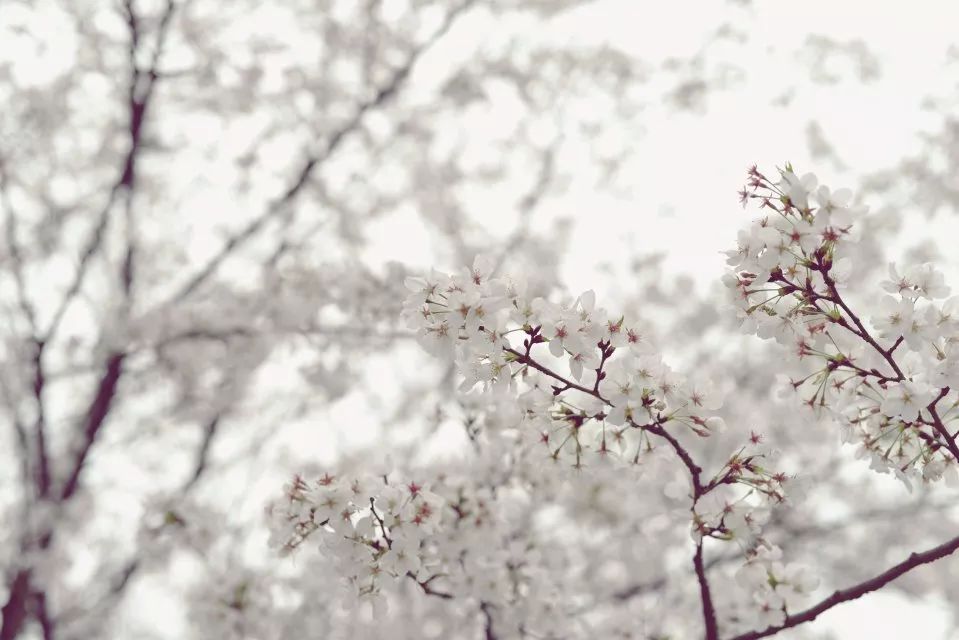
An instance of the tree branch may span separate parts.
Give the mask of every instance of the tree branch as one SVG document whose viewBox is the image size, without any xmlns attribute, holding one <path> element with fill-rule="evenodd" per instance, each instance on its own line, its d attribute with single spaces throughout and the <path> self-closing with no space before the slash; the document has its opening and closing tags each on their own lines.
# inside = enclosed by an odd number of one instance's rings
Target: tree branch
<svg viewBox="0 0 959 640">
<path fill-rule="evenodd" d="M 703 486 L 701 478 L 702 469 L 677 439 L 662 426 L 661 417 L 647 425 L 640 425 L 629 419 L 630 424 L 635 428 L 643 429 L 660 437 L 667 441 L 688 470 L 693 486 L 693 508 L 700 498 L 714 488 L 712 484 L 708 487 Z M 706 640 L 718 640 L 718 625 L 702 555 L 702 540 L 698 540 L 693 561 L 700 589 Z M 515 361 L 531 367 L 563 383 L 561 390 L 574 389 L 597 398 L 612 406 L 598 391 L 598 383 L 592 390 L 568 380 L 563 376 L 538 363 L 528 355 L 507 347 L 503 350 L 515 356 Z"/>
<path fill-rule="evenodd" d="M 125 354 L 121 353 L 113 353 L 108 359 L 95 396 L 88 411 L 83 434 L 84 439 L 74 461 L 70 474 L 63 486 L 60 496 L 61 501 L 69 500 L 77 490 L 82 469 L 99 432 L 102 427 L 110 409 L 122 371 Z"/>
<path fill-rule="evenodd" d="M 201 478 L 209 463 L 209 455 L 212 445 L 213 440 L 217 432 L 221 418 L 219 412 L 208 422 L 204 430 L 204 434 L 196 457 L 196 461 L 193 472 L 188 480 L 181 489 L 181 493 L 185 494 L 191 490 Z"/>
<path fill-rule="evenodd" d="M 816 266 L 820 272 L 831 296 L 827 299 L 838 305 L 850 318 L 858 330 L 849 327 L 848 323 L 842 322 L 846 327 L 858 335 L 877 351 L 889 364 L 900 380 L 904 380 L 905 376 L 892 354 L 892 353 L 902 340 L 897 341 L 890 349 L 883 349 L 867 330 L 861 320 L 848 306 L 839 293 L 835 282 L 829 273 L 829 268 L 820 261 Z"/>
<path fill-rule="evenodd" d="M 33 364 L 34 375 L 33 382 L 33 391 L 37 414 L 35 425 L 36 467 L 36 487 L 39 498 L 44 499 L 48 496 L 52 482 L 46 440 L 45 410 L 43 396 L 45 384 L 45 372 L 43 366 L 43 356 L 45 344 L 42 340 L 35 340 Z"/>
<path fill-rule="evenodd" d="M 949 432 L 944 425 L 938 413 L 936 404 L 949 393 L 950 387 L 945 387 L 940 390 L 939 396 L 927 406 L 927 410 L 933 419 L 933 426 L 939 434 L 945 441 L 947 447 L 957 462 L 959 462 L 959 448 L 954 437 Z"/>
<path fill-rule="evenodd" d="M 43 640 L 55 640 L 56 633 L 55 632 L 56 628 L 54 620 L 51 617 L 47 605 L 47 597 L 44 591 L 39 591 L 34 594 L 34 600 L 35 616 L 40 625 L 42 634 Z"/>
<path fill-rule="evenodd" d="M 36 312 L 27 295 L 27 285 L 24 273 L 24 262 L 17 235 L 17 216 L 9 197 L 4 159 L 0 156 L 0 193 L 6 214 L 5 218 L 6 244 L 12 263 L 12 269 L 19 305 L 32 334 L 31 346 L 34 351 L 32 360 L 33 366 L 33 393 L 36 404 L 36 414 L 34 438 L 36 463 L 34 474 L 34 482 L 37 494 L 41 498 L 45 498 L 49 492 L 51 480 L 46 440 L 45 409 L 43 399 L 43 392 L 46 380 L 45 371 L 43 367 L 43 354 L 46 343 L 40 338 L 36 316 Z M 22 448 L 24 468 L 29 470 L 30 464 L 28 449 L 25 445 L 27 441 L 26 429 L 15 414 L 13 418 Z"/>
<path fill-rule="evenodd" d="M 712 601 L 710 588 L 703 561 L 702 542 L 701 538 L 697 544 L 693 562 L 700 589 L 700 595 L 702 606 L 706 640 L 719 640 L 718 626 L 714 606 Z"/>
<path fill-rule="evenodd" d="M 591 389 L 573 382 L 539 363 L 530 357 L 508 347 L 503 350 L 515 356 L 515 361 L 524 364 L 545 374 L 563 383 L 567 389 L 574 389 L 597 398 L 609 405 L 614 406 L 610 402 L 601 395 L 597 390 Z"/>
<path fill-rule="evenodd" d="M 433 589 L 430 583 L 440 575 L 435 575 L 423 581 L 418 580 L 416 576 L 412 572 L 408 572 L 406 575 L 412 579 L 423 591 L 427 595 L 436 597 L 448 600 L 453 599 L 453 595 L 449 593 Z"/>
<path fill-rule="evenodd" d="M 938 546 L 920 553 L 912 553 L 906 560 L 891 567 L 882 573 L 857 585 L 838 591 L 814 606 L 800 613 L 788 616 L 782 624 L 770 626 L 763 630 L 751 632 L 736 636 L 730 640 L 756 640 L 773 635 L 785 629 L 791 628 L 814 620 L 821 614 L 842 603 L 857 599 L 868 593 L 878 590 L 902 575 L 922 565 L 927 564 L 948 556 L 959 549 L 959 536 Z"/>
<path fill-rule="evenodd" d="M 30 573 L 28 569 L 20 569 L 9 584 L 9 594 L 7 602 L 0 611 L 2 615 L 2 623 L 0 623 L 0 640 L 12 640 L 17 637 L 22 626 L 26 620 L 28 611 L 28 603 L 30 592 Z"/>
<path fill-rule="evenodd" d="M 488 602 L 484 601 L 480 604 L 480 608 L 484 616 L 484 640 L 496 640 L 498 638 L 493 629 L 493 618 L 490 609 L 492 605 Z"/>
</svg>

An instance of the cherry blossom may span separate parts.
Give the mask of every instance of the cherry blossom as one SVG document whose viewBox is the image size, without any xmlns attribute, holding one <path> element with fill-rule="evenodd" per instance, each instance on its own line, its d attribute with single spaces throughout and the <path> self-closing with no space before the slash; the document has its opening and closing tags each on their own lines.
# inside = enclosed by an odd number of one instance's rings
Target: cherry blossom
<svg viewBox="0 0 959 640">
<path fill-rule="evenodd" d="M 778 468 L 785 456 L 768 446 L 757 425 L 729 423 L 720 413 L 725 403 L 716 380 L 675 370 L 654 348 L 637 320 L 601 307 L 593 290 L 575 296 L 530 296 L 524 279 L 494 274 L 495 260 L 479 255 L 469 269 L 408 278 L 402 319 L 426 351 L 455 368 L 468 435 L 478 456 L 444 471 L 410 468 L 345 479 L 332 472 L 294 479 L 272 509 L 273 544 L 289 554 L 313 539 L 355 601 L 381 616 L 399 591 L 409 588 L 479 615 L 489 638 L 588 636 L 588 624 L 560 613 L 577 601 L 603 608 L 574 578 L 615 560 L 619 540 L 608 524 L 633 522 L 624 506 L 632 494 L 660 496 L 662 508 L 648 517 L 685 526 L 705 639 L 764 637 L 805 622 L 813 612 L 846 601 L 843 593 L 806 608 L 821 581 L 815 567 L 792 561 L 767 531 L 771 522 L 798 507 L 816 479 Z M 846 297 L 859 221 L 866 213 L 846 190 L 832 191 L 809 173 L 800 177 L 787 165 L 773 181 L 753 167 L 743 199 L 761 202 L 761 216 L 738 233 L 737 248 L 726 253 L 731 270 L 722 277 L 732 318 L 781 353 L 777 393 L 806 430 L 836 431 L 874 471 L 891 474 L 911 489 L 917 483 L 959 483 L 953 389 L 959 379 L 955 310 L 942 277 L 929 264 L 908 267 L 902 277 L 894 267 L 868 312 L 856 311 Z M 603 532 L 587 557 L 577 560 L 573 548 L 550 545 L 551 535 L 583 535 L 564 526 L 573 515 L 581 522 L 596 522 Z M 954 551 L 959 539 L 912 557 L 890 571 L 908 570 Z M 569 584 L 556 582 L 555 564 L 570 563 Z M 707 554 L 737 560 L 711 571 Z M 887 583 L 881 574 L 860 587 L 868 591 Z M 714 441 L 707 464 L 699 441 Z"/>
</svg>

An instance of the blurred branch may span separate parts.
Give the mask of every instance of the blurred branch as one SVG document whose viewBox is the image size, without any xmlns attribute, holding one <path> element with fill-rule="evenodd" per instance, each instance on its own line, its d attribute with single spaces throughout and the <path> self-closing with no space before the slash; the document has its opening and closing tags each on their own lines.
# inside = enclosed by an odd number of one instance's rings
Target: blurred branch
<svg viewBox="0 0 959 640">
<path fill-rule="evenodd" d="M 34 336 L 38 335 L 36 313 L 28 298 L 23 269 L 24 262 L 17 234 L 18 223 L 17 216 L 9 196 L 9 187 L 4 158 L 0 155 L 0 191 L 5 213 L 5 237 L 8 251 L 12 264 L 11 274 L 13 275 L 17 291 L 18 303 Z"/>
<path fill-rule="evenodd" d="M 532 215 L 544 197 L 554 177 L 556 156 L 563 137 L 559 136 L 541 155 L 540 169 L 536 180 L 530 189 L 522 198 L 518 204 L 519 220 L 515 229 L 499 254 L 490 275 L 495 275 L 502 266 L 507 256 L 513 253 L 528 236 L 529 228 Z"/>
<path fill-rule="evenodd" d="M 0 612 L 2 616 L 2 624 L 0 624 L 0 640 L 12 640 L 16 638 L 27 617 L 28 610 L 27 605 L 29 599 L 30 585 L 30 571 L 21 568 L 15 575 L 8 585 L 9 593 L 7 602 Z"/>
<path fill-rule="evenodd" d="M 21 475 L 24 491 L 29 487 L 30 470 L 28 436 L 26 428 L 19 416 L 16 404 L 8 386 L 4 380 L 0 379 L 0 391 L 3 395 L 3 399 L 9 410 L 10 418 L 14 428 L 17 452 L 20 459 Z"/>
<path fill-rule="evenodd" d="M 108 206 L 103 209 L 101 220 L 82 260 L 75 281 L 55 316 L 46 339 L 52 337 L 70 302 L 81 286 L 89 259 L 96 253 L 100 246 L 111 206 L 120 189 L 125 189 L 129 199 L 135 186 L 136 162 L 141 146 L 143 122 L 157 81 L 157 70 L 168 34 L 169 28 L 176 6 L 173 0 L 168 0 L 160 20 L 155 46 L 149 69 L 145 71 L 139 68 L 136 58 L 137 48 L 140 41 L 139 19 L 132 0 L 126 0 L 125 8 L 130 37 L 129 60 L 131 75 L 129 93 L 129 128 L 130 148 L 125 159 L 123 172 L 118 182 L 111 191 Z M 114 351 L 109 356 L 95 396 L 88 411 L 84 432 L 84 438 L 62 490 L 60 499 L 65 502 L 75 493 L 84 464 L 109 411 L 114 397 L 126 354 Z M 124 290 L 128 293 L 132 283 L 132 245 L 129 245 L 123 273 Z"/>
<path fill-rule="evenodd" d="M 45 345 L 44 341 L 36 340 L 34 344 L 33 372 L 34 370 L 33 390 L 37 414 L 35 425 L 36 453 L 37 461 L 36 480 L 37 493 L 40 499 L 47 498 L 51 485 L 51 478 L 45 431 L 46 431 L 43 392 L 45 384 L 45 376 L 43 366 L 43 354 Z"/>
<path fill-rule="evenodd" d="M 47 597 L 45 592 L 39 591 L 34 595 L 34 604 L 36 611 L 36 618 L 40 625 L 42 634 L 43 640 L 54 640 L 55 636 L 55 623 L 49 614 L 47 603 Z"/>
<path fill-rule="evenodd" d="M 81 473 L 86 460 L 101 428 L 110 410 L 112 403 L 122 371 L 123 363 L 126 355 L 122 353 L 114 353 L 109 356 L 95 396 L 89 408 L 83 433 L 84 439 L 74 461 L 69 475 L 60 494 L 60 501 L 68 501 L 77 490 Z"/>
<path fill-rule="evenodd" d="M 82 253 L 75 277 L 61 303 L 55 312 L 49 328 L 42 339 L 46 343 L 53 338 L 67 310 L 83 285 L 90 263 L 100 250 L 110 218 L 110 214 L 120 190 L 126 190 L 128 200 L 135 186 L 137 160 L 142 148 L 142 136 L 143 124 L 159 77 L 158 68 L 176 6 L 173 0 L 168 0 L 161 18 L 150 68 L 144 71 L 137 66 L 136 51 L 140 40 L 139 21 L 133 5 L 133 0 L 125 0 L 126 20 L 130 34 L 129 62 L 131 75 L 129 86 L 129 122 L 128 126 L 129 148 L 123 162 L 121 175 L 110 191 L 106 203 L 100 212 L 97 223 Z M 128 292 L 132 282 L 132 273 L 126 265 L 132 265 L 132 248 L 128 247 L 123 274 L 124 289 Z"/>
<path fill-rule="evenodd" d="M 274 331 L 271 335 L 279 335 L 326 336 L 344 338 L 373 338 L 393 340 L 414 338 L 416 334 L 411 331 L 395 330 L 378 331 L 361 327 L 347 326 L 337 326 L 325 327 L 315 326 L 299 329 L 291 329 L 287 331 Z M 235 327 L 222 329 L 193 329 L 166 337 L 150 346 L 161 349 L 174 344 L 196 340 L 205 340 L 225 342 L 235 338 L 251 338 L 271 334 L 271 332 L 255 331 L 246 327 Z"/>
<path fill-rule="evenodd" d="M 43 393 L 45 382 L 45 372 L 43 368 L 43 354 L 45 343 L 39 336 L 35 310 L 28 299 L 26 282 L 23 271 L 24 263 L 17 236 L 17 216 L 9 197 L 7 176 L 3 159 L 0 156 L 0 193 L 6 214 L 5 221 L 7 248 L 13 264 L 12 272 L 17 292 L 18 303 L 28 324 L 31 333 L 30 346 L 33 350 L 32 364 L 33 372 L 32 388 L 36 406 L 36 415 L 34 434 L 36 454 L 35 475 L 35 487 L 37 495 L 41 498 L 47 497 L 51 483 L 49 460 L 46 443 L 45 412 L 43 398 Z M 28 437 L 24 426 L 17 416 L 13 416 L 24 459 L 25 468 L 29 469 Z"/>
<path fill-rule="evenodd" d="M 77 606 L 62 613 L 55 621 L 59 624 L 67 624 L 75 621 L 82 616 L 96 615 L 97 612 L 116 605 L 117 601 L 125 594 L 126 590 L 143 565 L 142 558 L 139 552 L 131 557 L 109 582 L 110 586 L 104 594 L 92 605 Z M 199 444 L 193 469 L 188 478 L 179 491 L 184 498 L 192 491 L 209 468 L 209 457 L 213 442 L 219 430 L 222 415 L 218 413 L 205 425 L 203 436 Z M 106 617 L 100 614 L 100 618 Z"/>
<path fill-rule="evenodd" d="M 482 601 L 480 607 L 484 617 L 484 640 L 497 640 L 497 636 L 493 629 L 493 622 L 492 615 L 490 610 L 491 606 L 489 602 Z"/>
<path fill-rule="evenodd" d="M 644 594 L 654 592 L 664 588 L 668 583 L 670 579 L 666 576 L 662 576 L 658 578 L 650 581 L 629 586 L 618 591 L 613 594 L 614 599 L 621 601 L 625 601 Z M 729 562 L 742 559 L 742 554 L 738 553 L 719 556 L 714 557 L 705 563 L 705 569 L 708 570 L 718 565 L 725 564 Z"/>
<path fill-rule="evenodd" d="M 210 450 L 213 441 L 217 433 L 221 418 L 221 414 L 217 413 L 206 425 L 204 430 L 204 434 L 199 447 L 193 472 L 181 490 L 181 494 L 187 494 L 197 483 L 208 467 Z"/>
<path fill-rule="evenodd" d="M 423 43 L 415 48 L 386 84 L 376 90 L 373 96 L 357 106 L 352 116 L 338 129 L 329 136 L 322 152 L 309 155 L 287 189 L 269 205 L 263 213 L 230 237 L 224 245 L 172 298 L 172 302 L 178 302 L 188 297 L 207 281 L 227 258 L 259 232 L 276 216 L 282 214 L 286 218 L 293 216 L 290 206 L 309 181 L 315 169 L 329 160 L 351 134 L 359 130 L 367 114 L 385 105 L 400 91 L 416 64 L 426 51 L 448 32 L 457 17 L 477 1 L 467 0 L 448 13 L 442 25 Z"/>
</svg>

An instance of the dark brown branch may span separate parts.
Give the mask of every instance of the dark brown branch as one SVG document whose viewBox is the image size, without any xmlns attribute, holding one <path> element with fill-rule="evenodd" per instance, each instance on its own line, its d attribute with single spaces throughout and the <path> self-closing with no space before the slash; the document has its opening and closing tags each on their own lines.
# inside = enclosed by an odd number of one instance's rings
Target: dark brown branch
<svg viewBox="0 0 959 640">
<path fill-rule="evenodd" d="M 69 500 L 77 489 L 84 464 L 110 410 L 112 403 L 122 371 L 125 354 L 121 353 L 113 353 L 107 360 L 106 367 L 98 385 L 97 392 L 88 410 L 83 433 L 83 441 L 71 468 L 70 474 L 64 485 L 60 495 L 62 501 Z"/>
<path fill-rule="evenodd" d="M 45 410 L 43 395 L 45 384 L 45 371 L 43 365 L 44 342 L 40 340 L 35 340 L 34 348 L 33 371 L 34 369 L 33 390 L 37 414 L 35 425 L 36 467 L 36 484 L 37 494 L 41 499 L 45 499 L 49 493 L 52 481 L 46 439 Z"/>
<path fill-rule="evenodd" d="M 845 324 L 845 326 L 858 335 L 877 351 L 889 364 L 900 380 L 905 380 L 904 376 L 892 353 L 901 342 L 901 338 L 890 349 L 883 349 L 867 330 L 861 320 L 848 306 L 839 293 L 835 282 L 830 275 L 828 267 L 819 262 L 817 266 L 829 291 L 830 296 L 828 299 L 838 305 L 854 323 L 858 331 Z"/>
<path fill-rule="evenodd" d="M 45 592 L 36 592 L 33 599 L 33 607 L 35 611 L 35 616 L 40 626 L 43 640 L 55 640 L 56 635 L 55 631 L 56 627 L 54 621 L 51 617 L 47 605 L 47 597 Z"/>
<path fill-rule="evenodd" d="M 837 591 L 819 603 L 800 613 L 788 616 L 782 624 L 768 627 L 764 630 L 751 632 L 736 636 L 730 640 L 756 640 L 776 634 L 785 629 L 791 628 L 814 620 L 821 614 L 842 603 L 857 599 L 869 593 L 880 589 L 904 574 L 922 565 L 931 563 L 950 555 L 959 549 L 959 536 L 945 543 L 921 553 L 913 553 L 905 560 L 871 579 L 849 588 Z"/>
<path fill-rule="evenodd" d="M 490 610 L 492 605 L 489 602 L 483 601 L 480 606 L 481 611 L 484 616 L 484 640 L 497 640 L 497 636 L 494 631 L 492 614 Z"/>
<path fill-rule="evenodd" d="M 0 624 L 0 640 L 12 640 L 16 638 L 27 617 L 30 592 L 30 572 L 26 569 L 22 569 L 16 573 L 9 586 L 9 594 L 7 602 L 0 611 L 2 615 L 2 624 Z"/>
<path fill-rule="evenodd" d="M 832 302 L 842 309 L 855 326 L 850 326 L 844 317 L 833 320 L 867 342 L 891 367 L 896 374 L 895 378 L 881 375 L 877 370 L 867 371 L 848 361 L 842 364 L 858 372 L 864 377 L 875 376 L 882 383 L 889 381 L 898 382 L 906 379 L 893 354 L 904 340 L 904 336 L 899 336 L 891 347 L 884 349 L 867 330 L 861 320 L 850 308 L 839 293 L 835 282 L 830 275 L 830 265 L 817 258 L 816 262 L 810 266 L 820 272 L 829 292 L 828 296 L 815 295 L 822 299 Z M 949 393 L 949 386 L 941 389 L 938 397 L 927 406 L 927 410 L 933 419 L 932 425 L 941 438 L 945 441 L 945 445 L 957 462 L 959 462 L 959 449 L 955 437 L 951 435 L 942 422 L 936 408 L 937 403 Z M 919 436 L 933 445 L 934 449 L 944 445 L 938 442 L 933 442 L 929 435 L 919 430 Z M 775 279 L 797 290 L 801 288 L 787 280 L 779 273 Z M 830 316 L 823 312 L 826 317 Z"/>
<path fill-rule="evenodd" d="M 945 387 L 940 390 L 939 396 L 927 406 L 927 410 L 933 419 L 933 426 L 939 434 L 945 441 L 946 445 L 956 462 L 959 462 L 959 448 L 954 437 L 949 432 L 944 425 L 938 413 L 937 406 L 938 402 L 944 398 L 950 391 L 950 387 Z"/>
<path fill-rule="evenodd" d="M 702 469 L 698 466 L 689 453 L 676 438 L 656 422 L 644 425 L 639 425 L 630 421 L 634 427 L 643 429 L 652 433 L 666 440 L 686 467 L 689 472 L 693 485 L 694 492 L 693 499 L 696 501 L 708 492 L 708 488 L 703 486 L 701 480 Z"/>
<path fill-rule="evenodd" d="M 114 203 L 120 190 L 127 190 L 128 206 L 134 184 L 136 159 L 141 148 L 141 131 L 148 104 L 157 78 L 156 69 L 175 7 L 173 0 L 168 0 L 160 25 L 151 68 L 146 74 L 147 82 L 142 82 L 142 73 L 136 66 L 136 51 L 140 38 L 136 15 L 133 10 L 132 0 L 128 0 L 126 6 L 130 38 L 130 54 L 131 74 L 130 83 L 129 128 L 130 146 L 124 159 L 121 174 L 110 190 L 92 233 L 83 250 L 74 278 L 53 314 L 49 327 L 44 334 L 40 333 L 32 309 L 26 299 L 25 293 L 21 293 L 21 305 L 33 329 L 35 346 L 33 388 L 38 414 L 35 437 L 37 460 L 36 481 L 39 496 L 46 497 L 52 491 L 52 480 L 46 444 L 43 398 L 45 376 L 42 364 L 44 346 L 53 339 L 68 309 L 82 287 L 90 264 L 100 250 Z M 39 624 L 45 640 L 53 640 L 55 624 L 48 611 L 46 591 L 32 591 L 29 567 L 17 572 L 10 584 L 8 599 L 2 610 L 3 620 L 0 629 L 0 640 L 11 640 L 18 636 L 28 617 L 33 616 Z M 62 502 L 69 500 L 77 489 L 82 470 L 91 448 L 108 414 L 121 372 L 124 355 L 115 353 L 108 358 L 105 371 L 87 415 L 81 446 L 58 499 Z M 128 295 L 132 281 L 132 244 L 124 261 L 123 274 L 124 289 Z M 48 529 L 41 534 L 37 544 L 42 548 L 48 547 L 54 532 Z M 13 228 L 8 225 L 8 240 L 16 246 Z M 24 287 L 23 279 L 19 276 L 18 287 Z M 25 540 L 24 551 L 33 543 Z"/>
<path fill-rule="evenodd" d="M 702 539 L 697 544 L 693 560 L 695 570 L 699 584 L 705 630 L 705 640 L 719 640 L 718 626 L 715 611 L 712 601 L 710 589 L 703 561 L 702 544 Z"/>
<path fill-rule="evenodd" d="M 533 359 L 511 348 L 504 348 L 505 351 L 515 356 L 515 361 L 524 364 L 545 374 L 561 382 L 565 385 L 565 389 L 574 389 L 597 398 L 612 406 L 610 402 L 603 397 L 597 390 L 593 390 L 568 380 L 563 376 L 553 371 L 537 362 Z"/>
<path fill-rule="evenodd" d="M 437 597 L 443 599 L 453 599 L 453 595 L 449 593 L 435 590 L 431 587 L 431 582 L 439 576 L 435 575 L 423 581 L 418 580 L 412 572 L 405 574 L 409 577 L 421 588 L 426 595 Z"/>
<path fill-rule="evenodd" d="M 699 585 L 704 624 L 705 640 L 719 640 L 718 624 L 712 599 L 710 587 L 703 560 L 703 542 L 701 538 L 697 541 L 693 564 Z M 675 437 L 655 422 L 641 427 L 661 437 L 667 441 L 688 470 L 693 484 L 693 506 L 704 495 L 710 491 L 714 486 L 704 487 L 701 480 L 702 470 L 692 458 L 690 454 Z"/>
</svg>

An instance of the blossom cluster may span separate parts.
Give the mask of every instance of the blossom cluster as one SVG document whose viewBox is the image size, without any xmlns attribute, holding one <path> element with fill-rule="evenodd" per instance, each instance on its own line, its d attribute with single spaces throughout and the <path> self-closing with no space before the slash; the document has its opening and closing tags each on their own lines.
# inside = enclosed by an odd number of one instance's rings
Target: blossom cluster
<svg viewBox="0 0 959 640">
<path fill-rule="evenodd" d="M 360 599 L 371 603 L 375 611 L 387 605 L 383 595 L 384 581 L 409 577 L 419 582 L 430 561 L 430 537 L 437 531 L 443 500 L 426 487 L 415 482 L 403 483 L 390 480 L 390 475 L 351 479 L 325 474 L 313 481 L 297 476 L 286 486 L 285 499 L 269 507 L 272 529 L 271 545 L 288 553 L 316 534 L 319 538 L 321 550 L 333 565 L 337 575 L 354 589 Z"/>
<path fill-rule="evenodd" d="M 638 328 L 627 326 L 623 317 L 615 318 L 595 304 L 595 294 L 589 290 L 565 305 L 526 296 L 524 280 L 490 278 L 491 261 L 480 256 L 471 268 L 450 276 L 435 271 L 427 278 L 409 278 L 406 285 L 413 291 L 406 302 L 404 314 L 427 351 L 452 357 L 463 377 L 462 392 L 478 386 L 496 396 L 516 396 L 520 410 L 514 420 L 530 422 L 553 460 L 568 460 L 576 469 L 585 469 L 599 459 L 615 458 L 623 462 L 637 462 L 645 447 L 644 430 L 671 423 L 704 437 L 725 427 L 721 418 L 709 414 L 723 404 L 720 395 L 705 381 L 688 381 L 665 364 Z M 570 373 L 555 371 L 557 359 Z M 540 344 L 544 353 L 533 353 Z"/>
<path fill-rule="evenodd" d="M 394 480 L 393 474 L 362 480 L 339 478 L 326 474 L 310 480 L 297 476 L 287 487 L 285 497 L 270 508 L 273 531 L 272 545 L 288 553 L 310 541 L 318 541 L 324 565 L 347 590 L 356 606 L 371 605 L 374 616 L 383 615 L 392 596 L 407 588 L 417 589 L 428 598 L 457 601 L 455 605 L 494 616 L 502 637 L 516 637 L 531 629 L 547 636 L 560 629 L 554 606 L 564 600 L 555 572 L 548 570 L 562 558 L 554 551 L 547 556 L 539 547 L 534 523 L 535 505 L 530 502 L 528 494 L 511 481 L 505 485 L 489 487 L 490 477 L 472 473 L 454 477 L 442 475 L 429 487 Z"/>
<path fill-rule="evenodd" d="M 812 173 L 799 177 L 788 165 L 775 181 L 752 167 L 741 196 L 743 202 L 758 201 L 764 215 L 739 233 L 737 248 L 727 252 L 731 272 L 723 278 L 746 331 L 777 342 L 791 352 L 784 389 L 796 391 L 808 407 L 840 424 L 844 441 L 858 442 L 860 455 L 870 459 L 874 469 L 892 472 L 909 485 L 912 479 L 959 481 L 956 418 L 959 347 L 959 297 L 949 298 L 943 275 L 929 264 L 914 265 L 900 272 L 890 265 L 890 279 L 880 285 L 886 293 L 864 321 L 841 292 L 852 265 L 849 248 L 856 242 L 855 222 L 865 210 L 850 204 L 851 192 L 820 187 Z"/>
<path fill-rule="evenodd" d="M 582 579 L 651 568 L 660 574 L 674 569 L 665 551 L 655 560 L 621 562 L 609 540 L 641 531 L 638 522 L 655 522 L 655 528 L 686 524 L 695 549 L 693 565 L 699 583 L 707 637 L 787 626 L 820 581 L 803 566 L 788 561 L 764 528 L 776 508 L 790 496 L 795 479 L 776 468 L 777 455 L 752 424 L 704 447 L 704 440 L 726 430 L 721 393 L 707 380 L 683 375 L 666 364 L 640 326 L 597 305 L 594 291 L 560 299 L 530 294 L 524 279 L 494 276 L 495 261 L 482 256 L 460 272 L 407 278 L 403 318 L 425 350 L 454 365 L 460 379 L 458 405 L 474 455 L 454 468 L 429 472 L 430 485 L 399 480 L 399 473 L 376 473 L 364 478 L 335 476 L 296 477 L 273 509 L 274 545 L 288 551 L 317 539 L 326 562 L 356 597 L 381 612 L 394 589 L 416 589 L 482 620 L 487 637 L 587 637 L 609 603 L 643 592 L 643 584 L 597 587 Z M 852 273 L 861 207 L 853 206 L 851 192 L 820 187 L 811 173 L 800 177 L 787 165 L 774 181 L 753 167 L 740 198 L 760 203 L 762 215 L 740 233 L 723 282 L 745 330 L 776 342 L 792 354 L 782 362 L 782 389 L 808 406 L 818 418 L 838 423 L 844 440 L 856 442 L 875 468 L 903 479 L 958 481 L 959 297 L 950 298 L 943 275 L 926 263 L 890 271 L 875 309 L 860 316 L 843 290 Z M 716 557 L 713 598 L 703 551 L 724 544 L 736 552 Z M 580 544 L 558 544 L 558 537 L 582 535 L 564 526 L 589 521 L 591 539 Z M 638 489 L 652 499 L 635 510 L 623 509 L 623 498 Z M 730 438 L 741 443 L 723 453 Z"/>
<path fill-rule="evenodd" d="M 750 598 L 745 601 L 735 599 L 736 590 L 732 589 L 726 595 L 721 610 L 724 624 L 727 628 L 739 630 L 762 628 L 784 624 L 787 613 L 797 611 L 819 584 L 819 579 L 806 567 L 797 563 L 785 563 L 780 548 L 771 546 L 759 546 L 749 554 L 748 561 L 735 572 L 729 587 L 737 586 L 749 590 Z"/>
<path fill-rule="evenodd" d="M 707 477 L 682 442 L 687 436 L 706 438 L 725 429 L 725 422 L 715 413 L 722 405 L 722 398 L 707 380 L 688 380 L 667 365 L 638 329 L 597 305 L 592 290 L 562 304 L 527 295 L 523 280 L 491 277 L 491 262 L 479 257 L 471 267 L 451 276 L 434 271 L 427 277 L 406 280 L 411 293 L 405 305 L 405 317 L 427 351 L 452 359 L 463 378 L 461 391 L 479 390 L 494 406 L 512 398 L 517 409 L 499 421 L 525 438 L 536 437 L 540 463 L 569 468 L 574 475 L 601 474 L 643 467 L 651 453 L 664 446 L 685 466 L 685 479 L 666 485 L 666 495 L 686 503 L 691 512 L 690 531 L 699 545 L 703 538 L 737 542 L 749 558 L 760 548 L 776 549 L 760 535 L 771 505 L 784 501 L 787 476 L 768 467 L 768 453 L 761 450 L 762 436 L 752 432 L 746 445 L 729 456 L 718 472 Z M 754 588 L 761 591 L 769 585 L 765 581 Z"/>
</svg>

